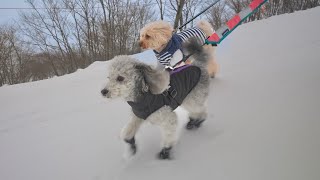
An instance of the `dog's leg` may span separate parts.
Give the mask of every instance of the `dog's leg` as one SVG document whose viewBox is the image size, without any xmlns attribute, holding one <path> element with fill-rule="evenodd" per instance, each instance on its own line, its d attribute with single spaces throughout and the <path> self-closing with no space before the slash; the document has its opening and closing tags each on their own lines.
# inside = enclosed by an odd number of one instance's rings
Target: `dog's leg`
<svg viewBox="0 0 320 180">
<path fill-rule="evenodd" d="M 160 151 L 159 156 L 160 159 L 170 159 L 170 151 L 175 143 L 176 143 L 176 138 L 177 120 L 177 115 L 173 112 L 171 112 L 167 114 L 165 118 L 165 121 L 160 125 L 163 137 L 163 149 Z"/>
<path fill-rule="evenodd" d="M 218 65 L 212 57 L 210 60 L 209 58 L 208 67 L 208 71 L 209 75 L 211 78 L 215 78 L 216 75 L 218 70 Z"/>
<path fill-rule="evenodd" d="M 158 158 L 163 159 L 170 159 L 170 152 L 173 146 L 175 145 L 177 138 L 176 129 L 177 131 L 177 115 L 173 112 L 172 111 L 170 107 L 163 107 L 163 108 L 157 111 L 156 113 L 157 115 L 152 118 L 151 121 L 154 124 L 158 125 L 161 129 L 163 142 L 162 143 L 162 150 L 158 153 Z"/>
<path fill-rule="evenodd" d="M 215 47 L 211 45 L 205 45 L 204 48 L 206 52 L 207 52 L 209 56 L 207 68 L 208 72 L 210 77 L 213 78 L 215 77 L 219 69 L 219 66 L 215 60 L 216 55 L 215 54 Z"/>
<path fill-rule="evenodd" d="M 133 156 L 136 153 L 137 149 L 137 147 L 135 141 L 135 135 L 141 125 L 144 120 L 143 120 L 139 118 L 134 115 L 133 116 L 130 122 L 123 128 L 121 133 L 121 137 L 125 142 L 129 144 L 131 153 Z"/>
<path fill-rule="evenodd" d="M 125 142 L 129 144 L 131 153 L 132 155 L 136 154 L 137 148 L 136 149 L 135 137 L 132 137 L 132 138 L 128 140 L 126 139 L 125 138 Z"/>
<path fill-rule="evenodd" d="M 193 111 L 194 109 L 189 110 L 189 121 L 186 126 L 186 128 L 190 130 L 192 129 L 199 128 L 203 122 L 204 122 L 207 117 L 207 112 L 205 107 L 203 106 L 204 107 L 199 107 L 195 109 L 198 111 Z"/>
</svg>

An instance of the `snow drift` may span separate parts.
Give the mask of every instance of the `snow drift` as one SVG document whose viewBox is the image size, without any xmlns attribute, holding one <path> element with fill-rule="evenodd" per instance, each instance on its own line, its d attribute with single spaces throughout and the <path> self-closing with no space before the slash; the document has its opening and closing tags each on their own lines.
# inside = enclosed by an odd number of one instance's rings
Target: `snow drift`
<svg viewBox="0 0 320 180">
<path fill-rule="evenodd" d="M 236 30 L 218 47 L 217 59 L 222 68 L 216 79 L 212 80 L 211 91 L 209 102 L 209 117 L 200 130 L 188 131 L 181 128 L 180 139 L 173 152 L 174 159 L 170 161 L 161 161 L 156 158 L 156 154 L 160 149 L 160 133 L 158 129 L 149 125 L 143 126 L 137 136 L 138 151 L 135 157 L 129 161 L 122 159 L 123 145 L 119 138 L 120 130 L 129 117 L 129 106 L 120 100 L 111 102 L 102 98 L 99 94 L 104 82 L 108 62 L 96 62 L 87 68 L 65 76 L 36 82 L 0 87 L 0 180 L 78 180 L 147 179 L 160 180 L 167 179 L 264 180 L 299 180 L 303 179 L 316 180 L 320 179 L 320 130 L 320 95 L 320 35 L 320 7 L 308 10 L 279 16 L 242 25 Z M 155 59 L 151 51 L 135 55 L 139 59 L 153 63 Z M 188 117 L 182 109 L 177 109 L 182 128 Z"/>
</svg>

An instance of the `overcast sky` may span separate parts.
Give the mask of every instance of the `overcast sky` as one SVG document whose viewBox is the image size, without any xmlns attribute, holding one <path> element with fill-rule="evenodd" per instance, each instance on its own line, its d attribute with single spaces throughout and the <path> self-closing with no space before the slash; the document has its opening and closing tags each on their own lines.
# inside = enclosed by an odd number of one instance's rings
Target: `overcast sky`
<svg viewBox="0 0 320 180">
<path fill-rule="evenodd" d="M 18 17 L 18 10 L 10 9 L 0 9 L 0 24 L 9 23 L 11 23 L 13 19 L 17 19 Z M 0 8 L 19 8 L 28 7 L 24 0 L 0 0 Z"/>
</svg>

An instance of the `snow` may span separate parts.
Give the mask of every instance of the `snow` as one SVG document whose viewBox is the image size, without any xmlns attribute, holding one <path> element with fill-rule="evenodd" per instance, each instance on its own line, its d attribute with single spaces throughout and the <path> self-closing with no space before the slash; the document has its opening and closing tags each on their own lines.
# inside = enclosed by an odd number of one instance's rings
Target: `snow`
<svg viewBox="0 0 320 180">
<path fill-rule="evenodd" d="M 0 180 L 124 180 L 128 179 L 153 180 L 173 179 L 260 180 L 316 180 L 320 179 L 320 120 L 320 95 L 320 35 L 320 24 L 318 20 L 320 16 L 320 7 L 309 10 L 273 17 L 243 25 L 236 30 L 218 47 L 217 57 L 221 70 L 216 79 L 212 79 L 211 92 L 209 100 L 209 117 L 200 130 L 187 132 L 183 127 L 187 120 L 187 115 L 183 109 L 177 109 L 180 122 L 180 139 L 173 151 L 174 159 L 169 161 L 156 160 L 156 154 L 160 149 L 160 130 L 146 123 L 137 134 L 138 152 L 132 159 L 123 159 L 124 144 L 119 137 L 121 128 L 129 119 L 129 106 L 121 100 L 110 101 L 102 98 L 99 93 L 104 84 L 108 62 L 96 62 L 87 68 L 71 74 L 46 80 L 9 86 L 0 87 Z M 135 56 L 143 61 L 153 64 L 155 60 L 151 50 Z"/>
</svg>

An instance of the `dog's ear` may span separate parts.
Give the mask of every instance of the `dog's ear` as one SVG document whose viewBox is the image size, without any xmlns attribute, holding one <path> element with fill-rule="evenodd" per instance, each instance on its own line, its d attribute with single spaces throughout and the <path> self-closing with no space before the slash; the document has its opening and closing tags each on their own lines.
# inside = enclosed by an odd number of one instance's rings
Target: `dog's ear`
<svg viewBox="0 0 320 180">
<path fill-rule="evenodd" d="M 145 35 L 146 40 L 147 39 L 150 39 L 151 37 L 150 33 L 149 35 L 148 33 L 148 31 Z"/>
<path fill-rule="evenodd" d="M 144 65 L 140 64 L 142 65 L 137 65 L 136 68 L 141 72 L 143 77 L 142 80 L 142 90 L 143 92 L 147 92 L 150 90 L 151 93 L 154 94 L 158 94 L 162 93 L 165 89 L 167 89 L 170 82 L 170 77 L 169 72 L 168 72 L 164 70 L 156 70 L 147 65 Z"/>
</svg>

